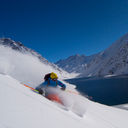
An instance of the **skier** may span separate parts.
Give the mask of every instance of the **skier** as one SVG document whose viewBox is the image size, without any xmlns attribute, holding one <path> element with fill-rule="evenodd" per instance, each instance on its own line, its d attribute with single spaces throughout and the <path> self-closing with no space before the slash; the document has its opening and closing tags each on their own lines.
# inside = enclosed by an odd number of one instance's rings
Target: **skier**
<svg viewBox="0 0 128 128">
<path fill-rule="evenodd" d="M 38 90 L 40 95 L 41 94 L 47 93 L 47 88 L 50 87 L 57 88 L 55 87 L 60 86 L 62 90 L 65 90 L 66 89 L 66 85 L 62 83 L 62 82 L 58 80 L 58 77 L 56 73 L 52 72 L 53 73 L 46 74 L 44 78 L 45 81 L 37 87 L 36 86 L 36 90 Z"/>
</svg>

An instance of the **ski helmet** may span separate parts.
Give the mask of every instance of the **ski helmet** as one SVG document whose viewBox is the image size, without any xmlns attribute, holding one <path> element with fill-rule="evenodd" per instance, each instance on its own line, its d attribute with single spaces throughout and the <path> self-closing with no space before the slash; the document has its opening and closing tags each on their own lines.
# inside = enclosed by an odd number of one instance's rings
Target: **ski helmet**
<svg viewBox="0 0 128 128">
<path fill-rule="evenodd" d="M 58 77 L 56 73 L 52 72 L 50 76 L 52 80 L 53 79 L 58 79 Z"/>
</svg>

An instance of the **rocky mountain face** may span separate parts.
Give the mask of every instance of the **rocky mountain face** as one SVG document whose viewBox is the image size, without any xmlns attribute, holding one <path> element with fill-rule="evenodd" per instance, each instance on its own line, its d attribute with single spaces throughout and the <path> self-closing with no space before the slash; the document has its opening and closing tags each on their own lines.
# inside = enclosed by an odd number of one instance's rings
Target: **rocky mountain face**
<svg viewBox="0 0 128 128">
<path fill-rule="evenodd" d="M 44 58 L 40 55 L 40 54 L 33 50 L 24 46 L 21 42 L 16 42 L 12 40 L 9 38 L 1 38 L 0 40 L 0 44 L 4 45 L 5 46 L 10 47 L 15 50 L 19 51 L 23 53 L 28 53 L 33 55 L 37 57 L 43 62 L 49 62 Z"/>
<path fill-rule="evenodd" d="M 54 64 L 49 62 L 49 61 L 40 55 L 40 54 L 33 50 L 24 46 L 21 42 L 16 42 L 12 40 L 9 38 L 1 38 L 0 41 L 0 45 L 4 45 L 6 47 L 10 47 L 14 50 L 21 52 L 25 54 L 26 53 L 30 54 L 36 57 L 43 63 L 52 67 L 56 70 L 60 72 L 62 74 L 64 72 L 66 71 L 64 71 Z"/>
<path fill-rule="evenodd" d="M 81 55 L 72 56 L 64 60 L 61 60 L 56 63 L 58 66 L 65 70 L 69 72 L 76 72 L 80 74 L 79 76 L 81 77 L 86 76 L 98 76 L 113 75 L 128 74 L 128 34 L 126 34 L 110 46 L 110 47 L 103 51 L 97 54 L 90 56 L 83 56 L 85 55 L 79 56 Z"/>
<path fill-rule="evenodd" d="M 66 71 L 70 73 L 74 72 L 75 73 L 80 73 L 87 69 L 88 65 L 90 62 L 95 56 L 96 55 L 91 56 L 87 57 L 89 56 L 82 55 L 76 54 L 78 55 L 71 56 L 64 60 L 60 60 L 55 63 L 57 65 Z"/>
</svg>

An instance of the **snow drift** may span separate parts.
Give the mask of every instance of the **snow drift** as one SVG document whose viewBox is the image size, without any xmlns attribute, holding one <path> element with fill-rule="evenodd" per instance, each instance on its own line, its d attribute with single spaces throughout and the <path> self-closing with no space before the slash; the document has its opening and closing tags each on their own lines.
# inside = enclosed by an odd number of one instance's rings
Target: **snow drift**
<svg viewBox="0 0 128 128">
<path fill-rule="evenodd" d="M 35 93 L 30 90 L 22 85 L 20 82 L 7 75 L 1 75 L 0 73 L 0 99 L 1 103 L 0 108 L 0 128 L 8 128 L 6 127 L 13 128 L 40 128 L 44 127 L 49 128 L 66 128 L 64 127 L 71 128 L 123 128 L 127 128 L 128 126 L 128 121 L 127 123 L 128 115 L 128 111 L 123 110 L 107 106 L 92 102 L 84 98 L 80 99 L 86 103 L 87 103 L 86 110 L 83 117 L 82 117 L 75 113 L 69 110 L 69 111 L 65 110 L 61 108 L 56 104 L 48 100 L 42 96 Z M 81 101 L 80 100 L 79 97 L 77 100 Z M 74 107 L 76 106 L 75 104 Z"/>
</svg>

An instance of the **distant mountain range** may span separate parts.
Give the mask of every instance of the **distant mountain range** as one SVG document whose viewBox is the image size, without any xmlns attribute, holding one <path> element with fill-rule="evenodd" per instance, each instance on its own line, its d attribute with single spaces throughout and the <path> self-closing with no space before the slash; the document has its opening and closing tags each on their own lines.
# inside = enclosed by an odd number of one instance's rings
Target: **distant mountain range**
<svg viewBox="0 0 128 128">
<path fill-rule="evenodd" d="M 92 59 L 94 59 L 96 55 L 90 56 L 88 56 L 76 54 L 76 55 L 68 57 L 67 59 L 63 60 L 59 60 L 59 61 L 55 63 L 57 65 L 68 72 L 71 73 L 73 72 L 80 73 L 87 69 L 88 63 L 90 63 Z"/>
<path fill-rule="evenodd" d="M 60 60 L 54 64 L 58 65 L 61 68 L 65 70 L 70 73 L 75 72 L 75 73 L 79 73 L 79 77 L 94 76 L 100 76 L 111 75 L 115 75 L 128 74 L 128 34 L 126 34 L 110 46 L 110 47 L 103 51 L 94 55 L 89 56 L 81 55 L 77 55 L 71 56 L 66 59 L 62 60 Z"/>
</svg>

